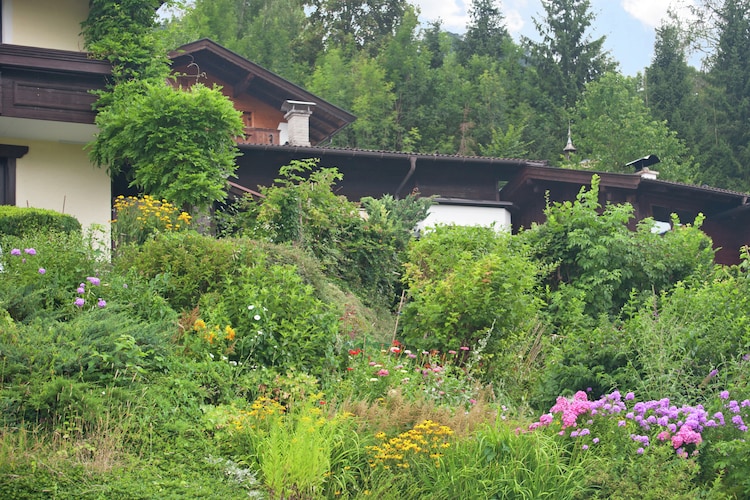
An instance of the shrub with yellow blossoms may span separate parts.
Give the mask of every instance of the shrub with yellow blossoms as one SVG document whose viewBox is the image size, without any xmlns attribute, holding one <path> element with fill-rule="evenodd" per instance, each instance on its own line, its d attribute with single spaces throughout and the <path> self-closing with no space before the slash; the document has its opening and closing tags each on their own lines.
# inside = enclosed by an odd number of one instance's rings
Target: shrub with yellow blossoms
<svg viewBox="0 0 750 500">
<path fill-rule="evenodd" d="M 189 343 L 192 349 L 202 353 L 208 352 L 213 359 L 217 354 L 221 360 L 228 360 L 227 356 L 234 353 L 234 350 L 237 339 L 236 331 L 231 325 L 227 324 L 223 327 L 219 325 L 215 324 L 208 325 L 204 320 L 199 318 L 193 323 L 193 330 L 197 335 L 197 339 Z"/>
<path fill-rule="evenodd" d="M 373 455 L 368 464 L 373 468 L 381 467 L 385 469 L 408 469 L 415 461 L 419 461 L 427 457 L 434 462 L 435 467 L 440 467 L 440 459 L 443 455 L 442 451 L 450 447 L 450 439 L 454 432 L 450 427 L 428 420 L 424 420 L 411 429 L 392 438 L 388 439 L 385 433 L 377 433 L 376 438 L 382 442 L 378 445 L 367 447 L 368 451 Z"/>
<path fill-rule="evenodd" d="M 115 200 L 114 205 L 115 217 L 112 221 L 112 235 L 115 246 L 130 243 L 142 244 L 150 237 L 158 233 L 179 231 L 189 229 L 192 218 L 187 212 L 182 211 L 174 205 L 166 200 L 159 200 L 147 195 L 139 197 L 119 195 Z"/>
</svg>

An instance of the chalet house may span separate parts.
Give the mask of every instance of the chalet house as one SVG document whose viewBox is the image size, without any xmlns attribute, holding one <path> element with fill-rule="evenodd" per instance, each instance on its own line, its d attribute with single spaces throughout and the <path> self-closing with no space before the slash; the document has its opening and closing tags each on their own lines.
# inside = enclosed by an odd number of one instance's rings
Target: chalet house
<svg viewBox="0 0 750 500">
<path fill-rule="evenodd" d="M 106 226 L 110 218 L 111 199 L 109 178 L 106 171 L 91 165 L 83 146 L 92 140 L 96 131 L 91 105 L 96 98 L 88 92 L 92 89 L 103 89 L 111 68 L 108 63 L 91 59 L 82 50 L 81 23 L 88 16 L 89 0 L 1 0 L 0 8 L 0 203 L 51 209 L 74 215 L 86 227 L 94 223 Z"/>
</svg>

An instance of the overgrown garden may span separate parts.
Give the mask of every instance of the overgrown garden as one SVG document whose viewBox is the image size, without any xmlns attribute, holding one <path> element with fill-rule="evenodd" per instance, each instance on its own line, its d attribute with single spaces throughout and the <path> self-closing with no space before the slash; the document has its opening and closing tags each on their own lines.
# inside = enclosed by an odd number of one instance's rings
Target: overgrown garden
<svg viewBox="0 0 750 500">
<path fill-rule="evenodd" d="M 750 408 L 747 253 L 739 267 L 714 266 L 710 239 L 700 231 L 701 220 L 683 222 L 661 236 L 651 232 L 648 220 L 630 232 L 631 207 L 597 205 L 598 179 L 574 201 L 548 206 L 547 222 L 513 235 L 495 228 L 438 226 L 414 239 L 412 228 L 429 211 L 430 199 L 368 199 L 356 204 L 334 194 L 338 171 L 317 168 L 313 160 L 285 166 L 276 185 L 262 189 L 263 198 L 244 198 L 215 214 L 216 237 L 198 233 L 190 216 L 168 202 L 146 197 L 119 198 L 112 255 L 99 252 L 87 232 L 44 213 L 43 227 L 0 222 L 3 270 L 0 274 L 0 496 L 7 498 L 536 498 L 746 498 L 750 492 L 750 446 L 746 438 Z"/>
</svg>

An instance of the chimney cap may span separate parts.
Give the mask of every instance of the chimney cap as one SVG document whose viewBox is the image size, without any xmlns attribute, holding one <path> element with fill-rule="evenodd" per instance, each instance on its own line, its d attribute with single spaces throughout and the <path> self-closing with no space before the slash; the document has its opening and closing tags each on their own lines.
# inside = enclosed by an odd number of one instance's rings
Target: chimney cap
<svg viewBox="0 0 750 500">
<path fill-rule="evenodd" d="M 294 100 L 286 100 L 282 105 L 281 110 L 285 112 L 297 109 L 303 109 L 301 110 L 311 111 L 309 108 L 317 105 L 313 102 L 300 101 Z M 307 109 L 303 108 L 307 107 Z"/>
<path fill-rule="evenodd" d="M 626 164 L 626 166 L 632 166 L 635 172 L 638 172 L 642 170 L 648 170 L 647 167 L 661 162 L 657 155 L 653 154 L 648 155 L 643 157 L 632 161 Z"/>
</svg>

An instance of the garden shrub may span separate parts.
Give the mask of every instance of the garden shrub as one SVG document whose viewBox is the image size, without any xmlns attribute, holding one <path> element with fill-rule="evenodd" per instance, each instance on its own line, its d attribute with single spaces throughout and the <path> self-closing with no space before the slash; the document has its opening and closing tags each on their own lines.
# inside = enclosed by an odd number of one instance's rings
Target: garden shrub
<svg viewBox="0 0 750 500">
<path fill-rule="evenodd" d="M 46 209 L 17 207 L 13 206 L 0 206 L 0 235 L 7 235 L 21 237 L 34 232 L 55 232 L 68 233 L 81 231 L 81 224 L 75 217 Z"/>
<path fill-rule="evenodd" d="M 602 317 L 600 322 L 579 330 L 567 329 L 565 334 L 557 334 L 544 339 L 545 358 L 543 367 L 538 374 L 536 382 L 532 387 L 529 396 L 531 405 L 538 410 L 552 405 L 557 397 L 561 395 L 569 396 L 580 390 L 588 390 L 595 395 L 601 395 L 618 388 L 633 387 L 638 378 L 630 364 L 632 358 L 628 334 Z"/>
<path fill-rule="evenodd" d="M 741 374 L 732 372 L 750 351 L 750 281 L 745 277 L 735 277 L 719 274 L 710 280 L 702 282 L 680 283 L 668 294 L 655 295 L 645 302 L 624 322 L 622 327 L 631 355 L 628 362 L 637 373 L 632 387 L 642 394 L 654 397 L 667 391 L 670 395 L 692 401 L 702 400 L 705 380 L 711 370 L 718 370 L 724 379 L 733 378 Z"/>
<path fill-rule="evenodd" d="M 229 240 L 218 240 L 192 232 L 162 234 L 140 246 L 126 248 L 114 262 L 115 272 L 122 274 L 131 269 L 135 270 L 142 279 L 149 280 L 176 311 L 190 309 L 197 305 L 201 295 L 207 292 L 221 289 L 229 277 L 236 272 L 236 268 L 244 264 L 250 264 L 259 253 L 253 245 L 247 241 Z"/>
<path fill-rule="evenodd" d="M 307 371 L 319 375 L 333 366 L 334 362 L 333 348 L 338 332 L 339 313 L 316 297 L 313 287 L 304 283 L 294 266 L 285 266 L 267 263 L 265 258 L 251 266 L 240 266 L 220 294 L 214 293 L 204 295 L 199 302 L 201 317 L 195 324 L 190 335 L 197 336 L 205 348 L 221 345 L 223 351 L 215 354 L 253 365 L 272 367 L 285 367 Z"/>
<path fill-rule="evenodd" d="M 145 323 L 132 319 L 125 311 L 117 311 L 109 306 L 91 311 L 79 311 L 67 322 L 37 319 L 27 324 L 17 324 L 14 328 L 3 329 L 0 334 L 0 378 L 4 381 L 3 402 L 5 417 L 19 421 L 53 417 L 60 404 L 60 397 L 50 392 L 55 387 L 63 387 L 66 383 L 82 388 L 81 398 L 93 390 L 91 383 L 110 387 L 129 384 L 149 371 L 163 368 L 169 351 L 170 325 L 162 323 Z M 27 398 L 15 399 L 25 393 Z"/>
<path fill-rule="evenodd" d="M 713 267 L 713 251 L 710 238 L 699 230 L 703 219 L 700 215 L 692 225 L 680 226 L 680 221 L 673 215 L 674 229 L 662 235 L 652 233 L 653 220 L 645 219 L 638 224 L 636 232 L 627 227 L 633 216 L 633 207 L 629 204 L 607 204 L 603 209 L 598 201 L 599 189 L 599 176 L 593 175 L 590 190 L 582 188 L 575 200 L 548 205 L 545 211 L 546 221 L 520 234 L 533 251 L 533 257 L 552 270 L 545 280 L 553 295 L 564 283 L 581 291 L 585 313 L 593 319 L 604 313 L 616 318 L 624 304 L 630 300 L 631 291 L 646 292 L 667 290 L 677 282 L 694 275 L 705 276 Z M 554 321 L 555 325 L 562 325 L 562 321 Z"/>
<path fill-rule="evenodd" d="M 317 159 L 294 160 L 289 165 L 282 167 L 273 186 L 261 187 L 262 198 L 244 197 L 218 216 L 221 231 L 278 243 L 288 243 L 304 249 L 317 258 L 327 276 L 355 293 L 369 305 L 391 305 L 398 291 L 400 266 L 403 260 L 403 253 L 417 223 L 425 218 L 432 202 L 431 198 L 419 198 L 415 192 L 400 201 L 388 196 L 378 199 L 366 198 L 360 203 L 367 217 L 360 216 L 360 206 L 334 193 L 334 184 L 343 177 L 335 168 L 317 168 Z"/>
<path fill-rule="evenodd" d="M 96 277 L 105 266 L 101 256 L 93 248 L 90 240 L 79 232 L 65 233 L 38 232 L 28 234 L 22 238 L 10 236 L 0 238 L 0 245 L 4 250 L 0 258 L 3 270 L 0 274 L 0 307 L 5 309 L 15 321 L 27 321 L 38 316 L 64 317 L 73 312 L 73 303 L 77 286 L 88 277 Z"/>
<path fill-rule="evenodd" d="M 510 234 L 485 227 L 438 226 L 410 246 L 404 276 L 409 298 L 404 307 L 400 323 L 404 342 L 418 350 L 437 349 L 444 352 L 459 346 L 473 347 L 485 342 L 482 350 L 495 355 L 530 327 L 531 322 L 540 309 L 541 303 L 535 293 L 539 268 L 527 258 L 525 249 L 516 243 Z"/>
</svg>

